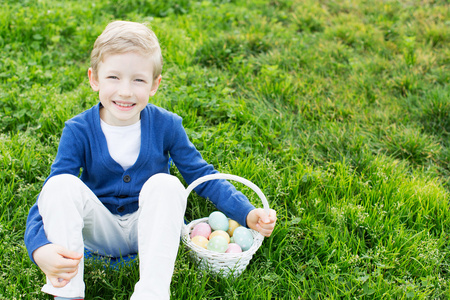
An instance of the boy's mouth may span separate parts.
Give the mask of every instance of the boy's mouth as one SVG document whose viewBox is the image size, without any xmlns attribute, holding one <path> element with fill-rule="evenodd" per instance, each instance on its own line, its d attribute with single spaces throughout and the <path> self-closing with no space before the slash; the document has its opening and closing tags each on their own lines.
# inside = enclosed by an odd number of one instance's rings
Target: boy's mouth
<svg viewBox="0 0 450 300">
<path fill-rule="evenodd" d="M 114 104 L 120 107 L 127 108 L 131 107 L 135 105 L 135 103 L 125 103 L 113 101 Z"/>
</svg>

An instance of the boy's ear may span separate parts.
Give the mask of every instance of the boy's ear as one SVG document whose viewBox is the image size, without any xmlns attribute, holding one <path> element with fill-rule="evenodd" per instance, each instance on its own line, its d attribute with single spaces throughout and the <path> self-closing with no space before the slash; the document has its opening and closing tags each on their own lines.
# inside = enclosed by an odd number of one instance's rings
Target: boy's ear
<svg viewBox="0 0 450 300">
<path fill-rule="evenodd" d="M 93 72 L 92 68 L 89 68 L 88 71 L 88 75 L 90 84 L 92 89 L 97 92 L 98 90 L 99 92 L 99 85 L 98 81 L 95 77 L 93 73 Z"/>
<path fill-rule="evenodd" d="M 161 74 L 160 76 L 159 74 L 158 78 L 153 81 L 152 90 L 151 88 L 150 96 L 154 96 L 156 93 L 160 85 L 162 78 Z"/>
</svg>

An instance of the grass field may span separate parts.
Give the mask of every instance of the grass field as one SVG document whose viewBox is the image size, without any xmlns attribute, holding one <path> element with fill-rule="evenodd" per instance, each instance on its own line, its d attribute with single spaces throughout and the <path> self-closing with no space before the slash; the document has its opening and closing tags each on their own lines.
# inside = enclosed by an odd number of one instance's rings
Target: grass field
<svg viewBox="0 0 450 300">
<path fill-rule="evenodd" d="M 39 291 L 45 276 L 29 261 L 23 241 L 26 216 L 50 170 L 65 120 L 94 105 L 98 96 L 90 90 L 87 75 L 90 51 L 97 36 L 111 20 L 122 19 L 149 23 L 160 39 L 165 60 L 162 85 L 153 102 L 182 116 L 190 138 L 205 158 L 221 172 L 235 174 L 251 180 L 264 191 L 272 208 L 278 211 L 278 224 L 272 236 L 266 239 L 241 277 L 234 280 L 216 277 L 198 270 L 181 246 L 171 287 L 173 299 L 450 299 L 450 213 L 449 209 L 450 181 L 450 10 L 446 0 L 399 1 L 335 0 L 250 0 L 160 1 L 126 0 L 111 1 L 3 0 L 0 19 L 0 299 L 51 299 Z M 137 265 L 109 271 L 91 260 L 86 267 L 87 299 L 128 299 L 138 278 Z M 189 202 L 186 216 L 188 220 L 204 217 L 215 209 L 207 202 L 193 195 Z M 261 203 L 251 191 L 237 184 L 256 206 Z"/>
</svg>

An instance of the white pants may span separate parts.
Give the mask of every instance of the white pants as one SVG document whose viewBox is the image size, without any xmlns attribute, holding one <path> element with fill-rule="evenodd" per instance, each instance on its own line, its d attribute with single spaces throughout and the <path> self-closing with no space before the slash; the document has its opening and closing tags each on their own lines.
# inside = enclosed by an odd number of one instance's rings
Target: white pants
<svg viewBox="0 0 450 300">
<path fill-rule="evenodd" d="M 176 177 L 166 174 L 156 174 L 145 183 L 139 195 L 139 211 L 123 216 L 113 215 L 80 179 L 71 175 L 57 175 L 48 180 L 41 191 L 38 201 L 38 208 L 43 220 L 45 233 L 50 242 L 57 244 L 79 253 L 84 253 L 84 248 L 106 255 L 117 257 L 139 252 L 140 279 L 131 298 L 132 300 L 149 299 L 170 299 L 169 289 L 179 245 L 181 229 L 186 206 L 185 188 Z M 83 281 L 84 261 L 79 264 L 78 274 L 63 288 L 54 288 L 48 279 L 41 291 L 54 295 L 65 297 L 84 297 L 85 286 Z"/>
</svg>

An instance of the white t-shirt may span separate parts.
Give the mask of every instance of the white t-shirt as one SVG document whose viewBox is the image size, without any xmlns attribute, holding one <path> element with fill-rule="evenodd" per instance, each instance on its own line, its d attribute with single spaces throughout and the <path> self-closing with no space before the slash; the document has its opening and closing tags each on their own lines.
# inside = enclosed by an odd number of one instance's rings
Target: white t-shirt
<svg viewBox="0 0 450 300">
<path fill-rule="evenodd" d="M 112 126 L 101 120 L 101 127 L 106 139 L 110 156 L 126 170 L 132 166 L 136 161 L 139 155 L 141 142 L 141 123 L 140 121 L 134 124 L 127 126 Z"/>
</svg>

